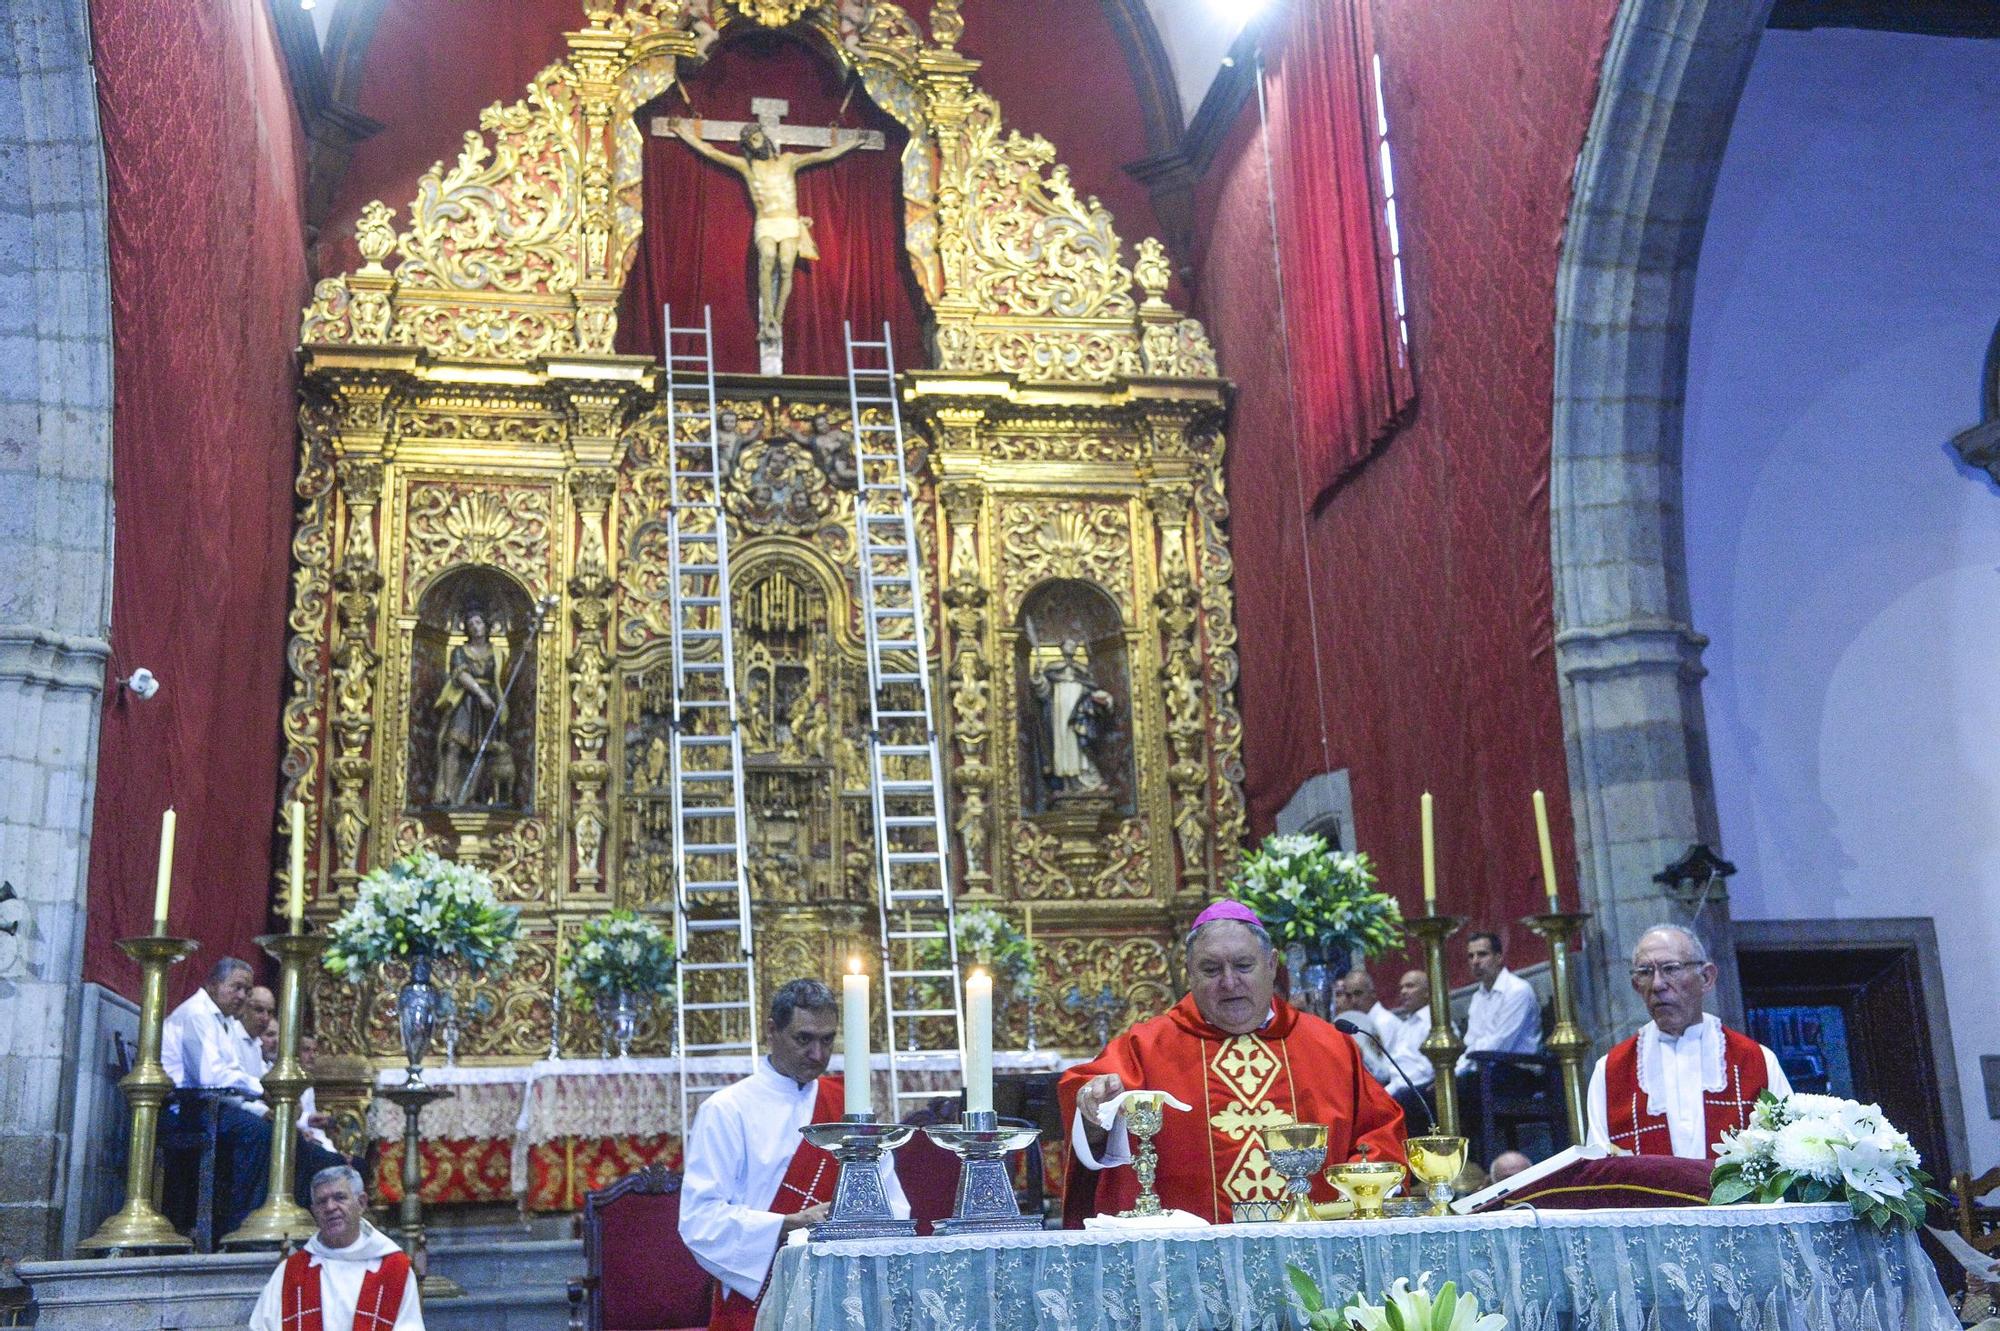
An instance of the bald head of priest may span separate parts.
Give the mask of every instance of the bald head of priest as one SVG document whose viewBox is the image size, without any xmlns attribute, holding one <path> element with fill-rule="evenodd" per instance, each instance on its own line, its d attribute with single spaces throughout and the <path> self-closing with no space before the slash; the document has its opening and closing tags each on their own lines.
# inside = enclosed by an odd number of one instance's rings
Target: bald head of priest
<svg viewBox="0 0 2000 1331">
<path fill-rule="evenodd" d="M 1673 1155 L 1694 1159 L 1712 1158 L 1722 1134 L 1746 1126 L 1750 1110 L 1762 1090 L 1789 1095 L 1790 1086 L 1774 1053 L 1748 1036 L 1727 1028 L 1704 1008 L 1717 980 L 1717 969 L 1700 938 L 1682 925 L 1662 924 L 1645 931 L 1634 948 L 1628 977 L 1652 1018 L 1635 1035 L 1615 1046 L 1595 1065 L 1585 1099 L 1589 1140 L 1639 1154 Z"/>
<path fill-rule="evenodd" d="M 1402 1158 L 1402 1111 L 1366 1069 L 1349 1035 L 1293 1007 L 1276 993 L 1278 957 L 1269 935 L 1253 912 L 1235 901 L 1220 901 L 1198 915 L 1186 939 L 1188 993 L 1173 1008 L 1118 1035 L 1095 1060 L 1066 1071 L 1058 1087 L 1076 1167 L 1068 1172 L 1065 1222 L 1129 1208 L 1137 1194 L 1130 1143 L 1117 1097 L 1130 1090 L 1163 1091 L 1188 1110 L 1167 1109 L 1155 1143 L 1159 1160 L 1155 1186 L 1163 1205 L 1217 1222 L 1229 1222 L 1239 1203 L 1277 1201 L 1285 1188 L 1262 1148 L 1261 1129 L 1297 1122 L 1327 1125 L 1330 1160 Z M 1333 1200 L 1330 1184 L 1315 1174 L 1314 1199 Z"/>
<path fill-rule="evenodd" d="M 360 1173 L 344 1164 L 319 1170 L 310 1181 L 310 1207 L 318 1232 L 300 1249 L 279 1263 L 263 1290 L 249 1321 L 250 1331 L 291 1331 L 300 1327 L 319 1327 L 323 1331 L 419 1331 L 424 1326 L 415 1273 L 405 1253 L 364 1219 L 367 1197 Z"/>
</svg>

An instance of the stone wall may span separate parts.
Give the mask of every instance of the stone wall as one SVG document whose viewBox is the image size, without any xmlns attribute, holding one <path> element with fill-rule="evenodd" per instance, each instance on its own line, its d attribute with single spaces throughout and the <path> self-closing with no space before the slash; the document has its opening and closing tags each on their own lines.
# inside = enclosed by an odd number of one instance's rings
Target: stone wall
<svg viewBox="0 0 2000 1331">
<path fill-rule="evenodd" d="M 16 899 L 0 901 L 0 1257 L 38 1256 L 52 1251 L 59 1231 L 80 962 L 95 753 L 107 646 L 110 506 L 110 320 L 103 176 L 85 0 L 12 0 L 0 10 L 0 876 Z"/>
</svg>

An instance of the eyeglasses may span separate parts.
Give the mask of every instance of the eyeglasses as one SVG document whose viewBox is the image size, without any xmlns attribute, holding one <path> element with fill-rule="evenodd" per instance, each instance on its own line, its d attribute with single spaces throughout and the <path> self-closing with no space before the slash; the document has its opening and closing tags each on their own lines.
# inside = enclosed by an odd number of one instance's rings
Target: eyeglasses
<svg viewBox="0 0 2000 1331">
<path fill-rule="evenodd" d="M 1697 970 L 1708 963 L 1697 961 L 1678 961 L 1647 965 L 1633 966 L 1630 970 L 1630 977 L 1635 984 L 1650 984 L 1656 973 L 1670 983 L 1674 982 L 1683 974 Z"/>
</svg>

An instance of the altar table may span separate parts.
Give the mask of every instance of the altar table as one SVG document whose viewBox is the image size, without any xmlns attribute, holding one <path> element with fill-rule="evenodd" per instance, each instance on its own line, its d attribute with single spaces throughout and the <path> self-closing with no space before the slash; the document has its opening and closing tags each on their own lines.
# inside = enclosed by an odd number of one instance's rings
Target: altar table
<svg viewBox="0 0 2000 1331">
<path fill-rule="evenodd" d="M 679 1167 L 682 1132 L 679 1102 L 679 1057 L 615 1059 L 544 1059 L 527 1065 L 489 1066 L 451 1065 L 425 1070 L 425 1083 L 455 1092 L 422 1112 L 421 1192 L 427 1204 L 512 1201 L 531 1211 L 574 1210 L 585 1193 L 652 1163 Z M 378 1096 L 369 1107 L 369 1135 L 377 1142 L 377 1182 L 382 1202 L 400 1200 L 403 1113 L 394 1103 Z M 720 1087 L 749 1074 L 752 1059 L 710 1055 L 687 1060 L 692 1087 Z M 960 1079 L 954 1057 L 905 1055 L 897 1061 L 933 1082 L 940 1095 L 957 1094 Z M 1054 1072 L 1075 1061 L 1053 1053 L 995 1052 L 997 1075 Z M 876 1054 L 872 1069 L 875 1103 L 889 1104 L 888 1056 Z M 399 1068 L 381 1071 L 377 1086 L 400 1085 L 405 1073 Z"/>
<path fill-rule="evenodd" d="M 1958 1324 L 1918 1239 L 1907 1228 L 1881 1233 L 1857 1221 L 1845 1205 L 1752 1205 L 1705 1208 L 1533 1212 L 1525 1209 L 1485 1216 L 1173 1229 L 1029 1232 L 978 1237 L 878 1240 L 794 1245 L 780 1250 L 756 1326 L 759 1331 L 1283 1331 L 1302 1325 L 1284 1268 L 1291 1262 L 1312 1273 L 1333 1306 L 1360 1289 L 1374 1301 L 1398 1277 L 1432 1273 L 1432 1289 L 1448 1278 L 1477 1296 L 1482 1313 L 1503 1312 L 1511 1331 L 1954 1331 Z"/>
</svg>

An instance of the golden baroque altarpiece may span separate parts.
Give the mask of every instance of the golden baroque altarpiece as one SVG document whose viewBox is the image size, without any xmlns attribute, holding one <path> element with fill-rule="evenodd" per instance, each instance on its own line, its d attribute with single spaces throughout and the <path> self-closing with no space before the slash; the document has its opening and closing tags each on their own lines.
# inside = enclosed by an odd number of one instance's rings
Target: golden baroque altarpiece
<svg viewBox="0 0 2000 1331">
<path fill-rule="evenodd" d="M 462 1055 L 518 1062 L 546 1053 L 561 936 L 614 906 L 671 911 L 664 731 L 670 721 L 664 507 L 666 421 L 655 364 L 612 353 L 620 293 L 640 236 L 640 110 L 668 89 L 677 66 L 738 25 L 788 26 L 846 69 L 910 134 L 902 160 L 904 238 L 929 319 L 932 368 L 904 375 L 905 418 L 923 536 L 960 898 L 1019 918 L 1031 902 L 1044 995 L 1037 1022 L 1044 1044 L 1094 1049 L 1090 1015 L 1048 999 L 1108 984 L 1142 1014 L 1171 1001 L 1171 939 L 1230 869 L 1245 829 L 1223 468 L 1223 389 L 1202 327 L 1168 305 L 1165 250 L 1147 238 L 1128 267 L 1109 213 L 1073 190 L 1047 141 L 1004 131 L 998 104 L 975 85 L 956 0 L 938 0 L 927 35 L 895 5 L 763 0 L 587 2 L 584 25 L 521 101 L 487 109 L 456 162 L 426 172 L 401 224 L 377 201 L 357 227 L 363 266 L 319 283 L 303 321 L 302 451 L 283 777 L 313 827 L 312 913 L 331 919 L 369 868 L 422 844 L 485 864 L 524 919 L 519 962 L 509 973 L 462 982 L 484 1017 L 464 1030 Z M 866 685 L 850 500 L 786 425 L 825 414 L 836 431 L 849 425 L 844 384 L 815 378 L 725 378 L 720 395 L 747 437 L 726 487 L 760 979 L 833 974 L 848 952 L 877 952 L 865 741 Z M 1071 647 L 1120 720 L 1089 798 L 1048 799 L 1040 703 Z M 513 684 L 474 796 L 464 799 L 464 691 L 451 681 L 468 661 Z M 323 992 L 320 1025 L 329 1052 L 386 1056 L 396 1046 L 387 991 L 366 1002 Z M 576 1022 L 565 1050 L 595 1048 Z M 667 1021 L 639 1046 L 664 1049 Z"/>
</svg>

